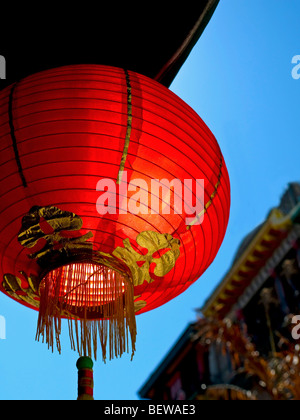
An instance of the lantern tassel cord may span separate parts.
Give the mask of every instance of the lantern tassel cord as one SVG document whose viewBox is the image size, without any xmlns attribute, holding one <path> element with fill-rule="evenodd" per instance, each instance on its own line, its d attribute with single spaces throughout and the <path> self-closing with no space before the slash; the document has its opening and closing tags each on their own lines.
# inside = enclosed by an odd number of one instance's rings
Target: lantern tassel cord
<svg viewBox="0 0 300 420">
<path fill-rule="evenodd" d="M 125 70 L 127 89 L 127 116 L 128 114 L 127 121 L 127 129 L 125 141 L 124 148 L 118 175 L 117 184 L 120 185 L 127 158 L 129 147 L 132 128 L 132 89 L 129 74 L 127 70 Z"/>
</svg>

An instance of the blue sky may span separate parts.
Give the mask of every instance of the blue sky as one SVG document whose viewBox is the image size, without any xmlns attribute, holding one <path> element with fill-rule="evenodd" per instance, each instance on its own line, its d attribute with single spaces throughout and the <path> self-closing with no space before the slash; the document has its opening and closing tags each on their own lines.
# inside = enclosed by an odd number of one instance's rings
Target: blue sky
<svg viewBox="0 0 300 420">
<path fill-rule="evenodd" d="M 292 58 L 300 53 L 300 0 L 221 0 L 213 18 L 174 82 L 171 89 L 196 110 L 214 133 L 223 151 L 231 179 L 232 193 L 232 205 L 230 222 L 224 243 L 215 261 L 203 277 L 184 294 L 165 306 L 137 318 L 138 324 L 137 352 L 133 362 L 126 356 L 105 365 L 100 361 L 95 363 L 95 399 L 120 400 L 137 399 L 137 392 L 189 323 L 195 320 L 195 309 L 200 307 L 227 271 L 239 244 L 245 235 L 264 219 L 271 207 L 276 206 L 289 181 L 300 181 L 299 166 L 300 144 L 299 123 L 300 81 L 292 78 Z M 77 354 L 69 350 L 69 339 L 66 324 L 63 336 L 63 354 L 51 353 L 46 346 L 34 341 L 37 317 L 37 313 L 27 309 L 1 294 L 0 299 L 0 315 L 6 318 L 6 340 L 0 340 L 0 399 L 43 399 L 75 399 L 77 395 L 77 373 L 76 366 Z"/>
</svg>

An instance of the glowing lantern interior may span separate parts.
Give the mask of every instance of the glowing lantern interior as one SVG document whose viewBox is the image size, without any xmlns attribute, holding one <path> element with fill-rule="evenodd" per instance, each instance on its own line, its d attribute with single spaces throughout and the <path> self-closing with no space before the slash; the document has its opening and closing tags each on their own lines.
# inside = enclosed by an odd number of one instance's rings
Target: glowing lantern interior
<svg viewBox="0 0 300 420">
<path fill-rule="evenodd" d="M 89 263 L 73 263 L 53 270 L 46 275 L 42 283 L 42 288 L 48 288 L 49 296 L 58 300 L 62 306 L 72 311 L 72 307 L 76 311 L 85 308 L 89 311 L 99 309 L 123 297 L 125 290 L 125 278 L 115 271 L 102 265 L 97 265 Z"/>
</svg>

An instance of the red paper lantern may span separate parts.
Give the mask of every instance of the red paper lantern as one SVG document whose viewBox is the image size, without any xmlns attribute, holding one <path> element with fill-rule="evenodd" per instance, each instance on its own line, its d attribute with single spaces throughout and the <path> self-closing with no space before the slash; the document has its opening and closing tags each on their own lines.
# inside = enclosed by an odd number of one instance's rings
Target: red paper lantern
<svg viewBox="0 0 300 420">
<path fill-rule="evenodd" d="M 201 276 L 213 261 L 223 240 L 228 222 L 230 205 L 230 189 L 228 173 L 221 151 L 213 135 L 197 114 L 171 91 L 147 77 L 117 68 L 91 65 L 76 65 L 45 71 L 29 77 L 0 92 L 0 192 L 1 196 L 0 211 L 1 290 L 22 304 L 40 311 L 38 330 L 52 348 L 56 338 L 58 348 L 61 318 L 68 318 L 72 344 L 80 353 L 91 354 L 93 346 L 96 353 L 98 331 L 105 359 L 108 336 L 111 357 L 122 354 L 128 348 L 126 331 L 131 333 L 133 351 L 136 333 L 134 313 L 139 314 L 154 309 L 179 295 Z M 74 334 L 80 343 L 75 346 Z"/>
</svg>

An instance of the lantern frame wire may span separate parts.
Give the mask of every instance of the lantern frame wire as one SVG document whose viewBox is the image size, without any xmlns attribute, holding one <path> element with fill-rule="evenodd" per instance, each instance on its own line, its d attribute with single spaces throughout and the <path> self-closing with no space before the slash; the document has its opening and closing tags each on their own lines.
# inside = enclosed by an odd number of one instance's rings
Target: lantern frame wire
<svg viewBox="0 0 300 420">
<path fill-rule="evenodd" d="M 129 72 L 125 69 L 124 71 L 125 73 L 127 89 L 127 127 L 124 148 L 121 160 L 117 181 L 118 186 L 121 182 L 122 177 L 125 166 L 128 153 L 131 135 L 132 127 L 132 121 L 133 117 L 132 108 L 132 89 L 131 85 Z"/>
<path fill-rule="evenodd" d="M 14 155 L 15 153 L 15 159 L 17 164 L 20 177 L 24 188 L 27 188 L 27 182 L 25 177 L 24 174 L 21 162 L 17 144 L 17 140 L 15 134 L 15 129 L 13 119 L 13 100 L 14 92 L 17 86 L 18 81 L 12 85 L 9 96 L 9 104 L 8 111 L 9 119 L 10 133 L 13 145 Z"/>
</svg>

